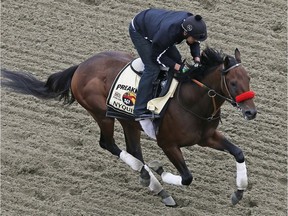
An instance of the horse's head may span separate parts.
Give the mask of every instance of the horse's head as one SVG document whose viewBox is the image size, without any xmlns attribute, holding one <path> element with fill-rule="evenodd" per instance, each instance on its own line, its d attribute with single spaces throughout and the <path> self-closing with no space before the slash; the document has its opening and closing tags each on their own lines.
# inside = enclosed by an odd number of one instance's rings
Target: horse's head
<svg viewBox="0 0 288 216">
<path fill-rule="evenodd" d="M 240 52 L 237 48 L 235 51 L 235 58 L 231 56 L 226 56 L 224 59 L 224 69 L 222 73 L 223 80 L 224 86 L 223 90 L 227 96 L 231 98 L 236 102 L 236 106 L 242 111 L 244 118 L 250 120 L 256 118 L 257 111 L 254 103 L 253 98 L 255 94 L 254 92 L 250 90 L 250 78 L 246 70 L 241 64 Z"/>
</svg>

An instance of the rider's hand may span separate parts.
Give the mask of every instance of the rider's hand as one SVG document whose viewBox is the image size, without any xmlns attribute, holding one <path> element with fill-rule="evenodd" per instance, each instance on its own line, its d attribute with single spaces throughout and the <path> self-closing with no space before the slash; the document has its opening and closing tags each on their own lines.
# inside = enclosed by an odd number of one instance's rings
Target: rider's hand
<svg viewBox="0 0 288 216">
<path fill-rule="evenodd" d="M 195 69 L 201 66 L 200 59 L 200 57 L 194 57 L 194 64 L 192 65 L 194 69 Z"/>
<path fill-rule="evenodd" d="M 180 67 L 179 72 L 181 73 L 185 73 L 190 71 L 190 69 L 186 64 L 182 64 Z"/>
<path fill-rule="evenodd" d="M 194 59 L 193 59 L 195 63 L 198 62 L 200 63 L 200 57 L 194 57 Z"/>
<path fill-rule="evenodd" d="M 196 68 L 200 67 L 200 62 L 195 62 L 193 65 L 194 68 Z"/>
</svg>

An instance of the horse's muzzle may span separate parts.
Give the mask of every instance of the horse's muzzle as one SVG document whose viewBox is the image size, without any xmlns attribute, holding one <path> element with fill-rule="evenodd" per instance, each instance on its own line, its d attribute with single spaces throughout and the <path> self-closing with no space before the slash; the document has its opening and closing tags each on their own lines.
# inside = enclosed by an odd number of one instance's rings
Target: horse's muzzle
<svg viewBox="0 0 288 216">
<path fill-rule="evenodd" d="M 245 119 L 250 120 L 254 119 L 255 118 L 257 114 L 257 110 L 255 109 L 245 109 L 247 110 L 242 109 L 242 112 Z"/>
</svg>

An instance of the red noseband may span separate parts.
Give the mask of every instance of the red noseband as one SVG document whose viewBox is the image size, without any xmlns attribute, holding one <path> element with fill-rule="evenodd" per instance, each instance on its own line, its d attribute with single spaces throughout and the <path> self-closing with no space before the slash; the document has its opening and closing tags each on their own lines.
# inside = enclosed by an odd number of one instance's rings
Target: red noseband
<svg viewBox="0 0 288 216">
<path fill-rule="evenodd" d="M 249 91 L 245 92 L 235 97 L 236 102 L 239 103 L 240 103 L 246 100 L 254 98 L 255 94 L 253 91 Z"/>
</svg>

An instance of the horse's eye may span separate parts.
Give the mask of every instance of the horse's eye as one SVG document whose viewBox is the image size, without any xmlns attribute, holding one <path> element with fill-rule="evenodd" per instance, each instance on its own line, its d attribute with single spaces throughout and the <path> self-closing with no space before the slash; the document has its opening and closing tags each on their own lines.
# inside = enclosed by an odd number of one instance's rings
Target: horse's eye
<svg viewBox="0 0 288 216">
<path fill-rule="evenodd" d="M 233 89 L 235 89 L 237 87 L 237 83 L 234 81 L 233 80 L 230 84 Z"/>
<path fill-rule="evenodd" d="M 237 90 L 237 82 L 235 81 L 231 81 L 230 84 L 230 88 L 231 94 L 234 94 L 232 95 L 236 94 Z"/>
</svg>

